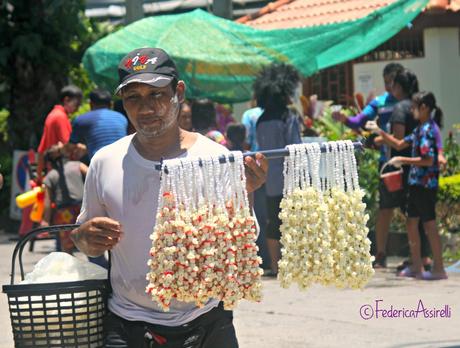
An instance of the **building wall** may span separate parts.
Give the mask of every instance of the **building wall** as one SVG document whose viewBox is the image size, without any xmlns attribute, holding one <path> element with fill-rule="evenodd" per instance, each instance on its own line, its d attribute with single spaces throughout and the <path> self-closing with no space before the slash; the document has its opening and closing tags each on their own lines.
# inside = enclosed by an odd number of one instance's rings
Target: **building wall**
<svg viewBox="0 0 460 348">
<path fill-rule="evenodd" d="M 446 137 L 453 124 L 460 123 L 460 27 L 453 27 L 451 28 L 429 28 L 424 30 L 424 37 L 425 57 L 423 58 L 400 60 L 399 63 L 413 71 L 418 77 L 421 90 L 428 90 L 434 92 L 438 105 L 442 108 L 444 115 L 444 122 L 443 137 Z M 354 91 L 363 93 L 366 96 L 371 90 L 378 94 L 383 93 L 384 89 L 382 74 L 383 68 L 390 61 L 384 61 L 380 62 L 358 63 L 353 65 Z"/>
</svg>

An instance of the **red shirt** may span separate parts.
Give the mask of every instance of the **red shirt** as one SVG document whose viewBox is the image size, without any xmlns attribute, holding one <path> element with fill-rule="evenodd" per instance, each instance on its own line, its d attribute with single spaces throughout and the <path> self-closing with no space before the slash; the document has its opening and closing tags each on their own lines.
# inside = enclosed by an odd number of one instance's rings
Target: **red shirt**
<svg viewBox="0 0 460 348">
<path fill-rule="evenodd" d="M 43 133 L 38 150 L 39 153 L 43 153 L 52 146 L 60 142 L 64 144 L 68 143 L 71 133 L 72 127 L 67 114 L 63 106 L 61 105 L 55 105 L 53 109 L 46 118 Z"/>
</svg>

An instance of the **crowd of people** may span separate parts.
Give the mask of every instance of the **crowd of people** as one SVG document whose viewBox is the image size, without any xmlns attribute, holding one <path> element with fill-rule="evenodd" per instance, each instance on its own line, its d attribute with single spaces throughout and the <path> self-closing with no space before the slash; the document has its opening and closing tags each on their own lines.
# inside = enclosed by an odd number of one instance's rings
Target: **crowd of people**
<svg viewBox="0 0 460 348">
<path fill-rule="evenodd" d="M 446 278 L 442 263 L 440 239 L 436 229 L 435 205 L 439 167 L 445 165 L 440 128 L 442 124 L 442 113 L 432 93 L 419 91 L 418 79 L 414 73 L 397 63 L 389 63 L 383 70 L 385 93 L 375 98 L 356 115 L 348 117 L 340 110 L 333 112 L 333 118 L 354 130 L 373 130 L 376 134 L 371 137 L 372 147 L 380 152 L 379 169 L 384 166 L 389 169 L 402 167 L 403 189 L 391 193 L 381 179 L 379 185 L 379 207 L 376 224 L 376 257 L 374 263 L 375 268 L 386 268 L 386 247 L 390 225 L 395 209 L 400 209 L 407 217 L 407 227 L 410 245 L 411 259 L 398 266 L 398 275 L 432 280 Z M 74 223 L 79 213 L 83 195 L 83 183 L 91 160 L 98 150 L 134 132 L 135 128 L 129 119 L 120 99 L 113 103 L 111 92 L 97 88 L 88 95 L 91 111 L 79 116 L 71 123 L 68 116 L 77 110 L 82 101 L 82 92 L 78 87 L 70 85 L 62 89 L 59 102 L 47 116 L 38 152 L 37 182 L 43 182 L 46 188 L 45 210 L 41 226 L 60 223 Z M 292 66 L 284 64 L 274 64 L 261 70 L 254 83 L 254 96 L 253 107 L 244 112 L 240 124 L 234 120 L 230 108 L 207 99 L 183 100 L 179 107 L 178 125 L 182 130 L 196 132 L 231 150 L 248 151 L 270 150 L 301 142 L 303 115 L 296 106 L 302 86 L 300 74 Z M 280 256 L 280 203 L 282 196 L 283 182 L 282 177 L 283 159 L 270 161 L 265 185 L 254 193 L 254 208 L 261 227 L 263 240 L 258 242 L 265 253 L 264 267 L 269 268 L 264 275 L 276 277 Z M 61 234 L 57 244 L 57 249 L 71 252 L 74 248 L 68 234 Z M 108 262 L 101 256 L 89 260 L 106 267 Z"/>
</svg>

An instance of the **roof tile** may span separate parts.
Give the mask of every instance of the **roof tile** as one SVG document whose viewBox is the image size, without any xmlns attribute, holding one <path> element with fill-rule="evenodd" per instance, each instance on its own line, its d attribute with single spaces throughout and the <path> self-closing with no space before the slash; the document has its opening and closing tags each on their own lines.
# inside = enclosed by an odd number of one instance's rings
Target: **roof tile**
<svg viewBox="0 0 460 348">
<path fill-rule="evenodd" d="M 237 21 L 259 29 L 279 29 L 316 26 L 355 20 L 364 17 L 373 12 L 381 8 L 389 5 L 398 0 L 279 0 L 269 4 L 256 13 L 240 18 Z M 428 9 L 447 10 L 456 11 L 460 10 L 460 0 L 431 0 Z"/>
</svg>

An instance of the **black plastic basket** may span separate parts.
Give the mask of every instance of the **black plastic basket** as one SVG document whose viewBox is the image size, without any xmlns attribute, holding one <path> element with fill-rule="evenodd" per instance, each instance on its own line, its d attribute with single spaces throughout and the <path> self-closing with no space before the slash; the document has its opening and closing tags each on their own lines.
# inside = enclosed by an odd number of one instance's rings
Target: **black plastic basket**
<svg viewBox="0 0 460 348">
<path fill-rule="evenodd" d="M 70 282 L 31 284 L 14 284 L 15 267 L 16 257 L 19 252 L 19 260 L 21 279 L 24 279 L 24 271 L 22 263 L 22 253 L 26 243 L 37 235 L 44 232 L 55 233 L 75 229 L 79 225 L 58 225 L 33 230 L 23 237 L 17 244 L 13 252 L 10 285 L 3 285 L 3 292 L 7 294 L 15 347 L 19 348 L 26 347 L 62 347 L 96 348 L 103 347 L 104 334 L 103 329 L 103 321 L 106 313 L 109 284 L 108 280 L 90 280 Z"/>
</svg>

